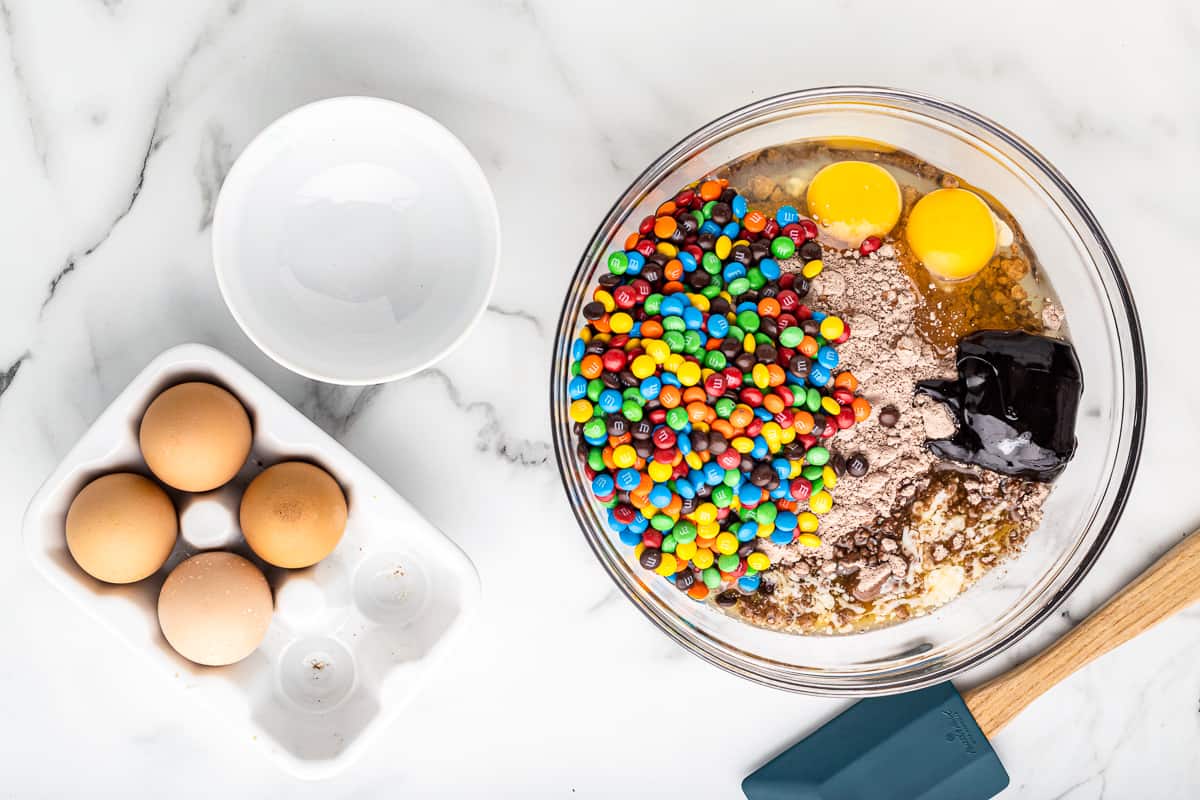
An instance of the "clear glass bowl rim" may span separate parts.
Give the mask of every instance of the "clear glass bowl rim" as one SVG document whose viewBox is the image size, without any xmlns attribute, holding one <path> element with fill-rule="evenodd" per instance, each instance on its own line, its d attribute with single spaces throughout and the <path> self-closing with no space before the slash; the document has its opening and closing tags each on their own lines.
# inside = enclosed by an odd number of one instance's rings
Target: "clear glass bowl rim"
<svg viewBox="0 0 1200 800">
<path fill-rule="evenodd" d="M 577 265 L 560 311 L 551 368 L 550 399 L 554 447 L 560 478 L 578 524 L 594 554 L 621 592 L 656 626 L 685 649 L 717 667 L 757 683 L 794 692 L 825 696 L 868 696 L 916 690 L 949 679 L 996 656 L 1020 640 L 1054 612 L 1088 574 L 1106 546 L 1124 510 L 1139 463 L 1144 436 L 1147 389 L 1146 358 L 1140 321 L 1128 282 L 1118 258 L 1094 214 L 1066 178 L 1030 144 L 1000 124 L 962 106 L 924 94 L 886 87 L 848 85 L 820 87 L 784 93 L 745 105 L 710 122 L 685 137 L 652 162 L 616 200 L 594 232 Z M 646 600 L 609 559 L 575 496 L 568 472 L 574 456 L 569 423 L 556 395 L 562 382 L 575 320 L 566 318 L 575 293 L 587 287 L 586 274 L 614 225 L 619 225 L 631 200 L 654 188 L 681 163 L 680 158 L 759 118 L 818 101 L 894 105 L 959 129 L 962 134 L 978 139 L 978 134 L 963 127 L 963 123 L 977 127 L 1031 163 L 1041 174 L 1037 176 L 1062 194 L 1086 229 L 1080 233 L 1095 269 L 1108 271 L 1116 294 L 1109 293 L 1109 301 L 1121 307 L 1128 322 L 1129 347 L 1132 367 L 1126 378 L 1134 412 L 1126 461 L 1115 470 L 1121 482 L 1111 509 L 1076 569 L 1038 611 L 984 650 L 951 666 L 931 669 L 874 686 L 813 684 L 789 675 L 786 667 L 764 670 L 729 645 L 706 645 L 686 633 L 686 625 L 671 625 L 667 614 Z M 1081 235 L 1086 232 L 1094 241 L 1094 247 Z"/>
</svg>

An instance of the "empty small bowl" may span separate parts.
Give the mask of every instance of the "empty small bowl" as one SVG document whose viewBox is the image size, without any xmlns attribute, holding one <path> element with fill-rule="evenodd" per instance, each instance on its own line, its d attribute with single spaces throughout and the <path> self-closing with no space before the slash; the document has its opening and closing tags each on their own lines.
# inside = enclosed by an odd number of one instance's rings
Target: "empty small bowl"
<svg viewBox="0 0 1200 800">
<path fill-rule="evenodd" d="M 403 104 L 371 97 L 337 97 L 298 108 L 271 124 L 246 147 L 224 182 L 214 211 L 213 258 L 220 290 L 234 318 L 256 345 L 280 364 L 307 377 L 339 384 L 372 384 L 409 376 L 442 358 L 461 341 L 485 309 L 495 281 L 499 257 L 499 221 L 495 201 L 484 174 L 465 146 L 437 121 Z"/>
</svg>

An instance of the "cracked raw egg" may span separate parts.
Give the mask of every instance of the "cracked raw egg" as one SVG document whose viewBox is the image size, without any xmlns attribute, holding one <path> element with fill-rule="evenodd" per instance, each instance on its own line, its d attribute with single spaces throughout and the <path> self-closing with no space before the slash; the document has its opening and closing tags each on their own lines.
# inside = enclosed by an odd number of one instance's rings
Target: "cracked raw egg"
<svg viewBox="0 0 1200 800">
<path fill-rule="evenodd" d="M 870 236 L 883 237 L 893 229 L 899 219 L 902 207 L 901 190 L 895 178 L 884 168 L 876 164 L 860 161 L 841 161 L 828 165 L 817 172 L 808 186 L 807 199 L 809 213 L 828 236 L 845 246 L 858 247 L 864 239 Z"/>
<path fill-rule="evenodd" d="M 948 281 L 962 280 L 975 274 L 985 266 L 996 252 L 998 241 L 997 222 L 987 204 L 975 193 L 962 188 L 945 188 L 933 191 L 917 201 L 910 214 L 906 226 L 906 238 L 913 253 L 932 274 Z"/>
</svg>

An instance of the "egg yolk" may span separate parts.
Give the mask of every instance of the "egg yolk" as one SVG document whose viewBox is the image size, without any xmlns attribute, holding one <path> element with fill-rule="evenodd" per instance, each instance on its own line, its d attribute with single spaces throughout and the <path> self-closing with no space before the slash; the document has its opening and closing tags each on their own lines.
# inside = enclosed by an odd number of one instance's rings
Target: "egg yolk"
<svg viewBox="0 0 1200 800">
<path fill-rule="evenodd" d="M 809 213 L 827 234 L 841 244 L 857 248 L 867 236 L 884 236 L 895 226 L 901 213 L 902 199 L 898 183 L 888 171 L 876 164 L 859 161 L 840 161 L 822 168 L 813 178 L 807 190 L 807 201 Z"/>
<path fill-rule="evenodd" d="M 961 280 L 974 275 L 986 265 L 994 254 L 997 246 L 997 231 L 992 212 L 980 197 L 966 189 L 948 188 L 936 190 L 923 197 L 914 205 L 906 224 L 906 238 L 914 254 L 932 274 L 946 280 Z"/>
</svg>

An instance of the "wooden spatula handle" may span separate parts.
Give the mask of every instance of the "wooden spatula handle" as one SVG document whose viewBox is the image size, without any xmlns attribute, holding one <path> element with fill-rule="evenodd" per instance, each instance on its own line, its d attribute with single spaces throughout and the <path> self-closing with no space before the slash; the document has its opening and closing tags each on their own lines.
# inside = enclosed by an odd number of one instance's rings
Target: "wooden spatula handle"
<svg viewBox="0 0 1200 800">
<path fill-rule="evenodd" d="M 963 694 L 963 698 L 985 735 L 990 736 L 1002 728 L 1035 699 L 1080 668 L 1200 599 L 1200 530 L 1178 544 L 1118 594 L 1042 653 L 993 680 Z"/>
</svg>

